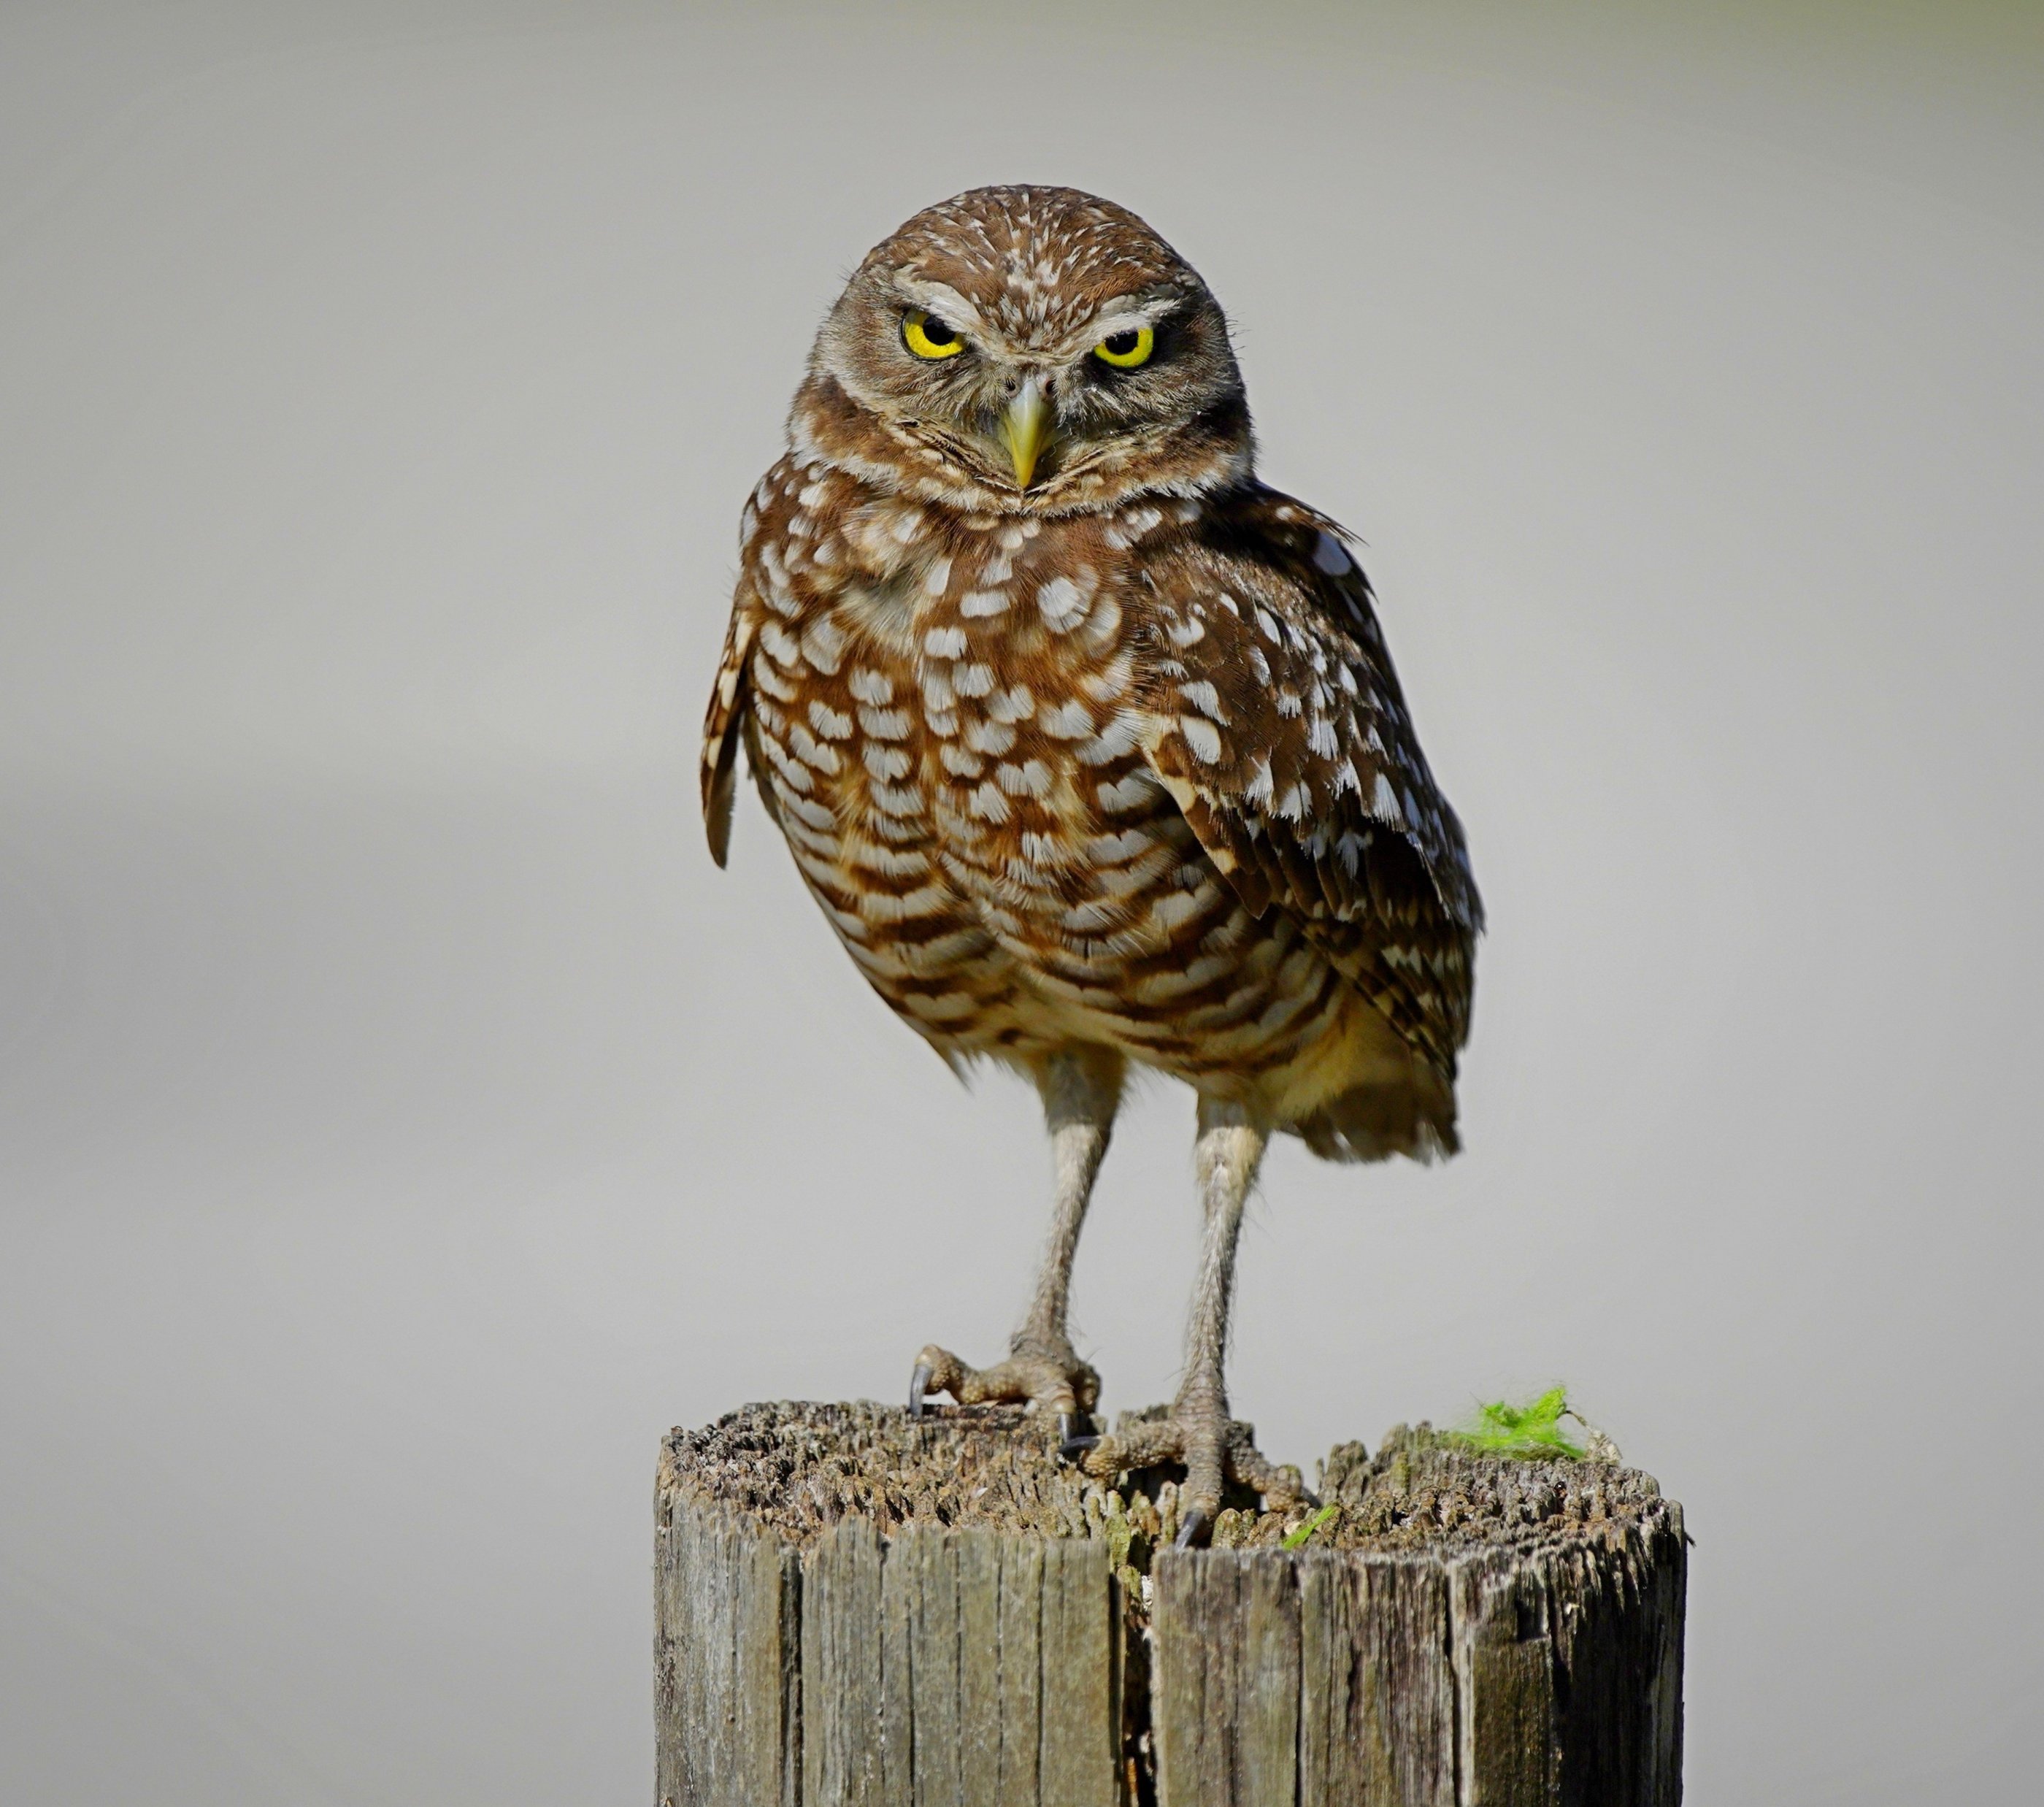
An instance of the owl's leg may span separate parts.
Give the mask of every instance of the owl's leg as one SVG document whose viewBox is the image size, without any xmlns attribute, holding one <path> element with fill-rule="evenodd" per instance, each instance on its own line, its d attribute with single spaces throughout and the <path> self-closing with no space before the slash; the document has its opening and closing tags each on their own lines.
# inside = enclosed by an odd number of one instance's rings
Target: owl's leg
<svg viewBox="0 0 2044 1807">
<path fill-rule="evenodd" d="M 1273 1466 L 1255 1449 L 1252 1427 L 1230 1418 L 1224 1375 L 1236 1252 L 1242 1218 L 1268 1138 L 1268 1128 L 1239 1104 L 1201 1097 L 1196 1166 L 1204 1216 L 1199 1267 L 1188 1325 L 1185 1374 L 1169 1417 L 1117 1437 L 1074 1438 L 1066 1446 L 1090 1473 L 1104 1478 L 1170 1460 L 1182 1463 L 1186 1470 L 1178 1544 L 1182 1548 L 1198 1540 L 1218 1514 L 1224 1486 L 1231 1480 L 1254 1490 L 1277 1509 L 1308 1498 L 1297 1470 Z"/>
<path fill-rule="evenodd" d="M 1071 1269 L 1097 1175 L 1107 1148 L 1124 1080 L 1124 1063 L 1118 1052 L 1089 1047 L 1063 1052 L 1043 1062 L 1037 1075 L 1053 1150 L 1055 1188 L 1051 1232 L 1031 1305 L 1005 1360 L 985 1371 L 972 1369 L 942 1347 L 927 1346 L 917 1358 L 908 1403 L 912 1416 L 920 1416 L 927 1393 L 947 1390 L 962 1403 L 1025 1400 L 1058 1416 L 1061 1437 L 1077 1434 L 1098 1401 L 1099 1376 L 1073 1349 L 1066 1327 Z"/>
</svg>

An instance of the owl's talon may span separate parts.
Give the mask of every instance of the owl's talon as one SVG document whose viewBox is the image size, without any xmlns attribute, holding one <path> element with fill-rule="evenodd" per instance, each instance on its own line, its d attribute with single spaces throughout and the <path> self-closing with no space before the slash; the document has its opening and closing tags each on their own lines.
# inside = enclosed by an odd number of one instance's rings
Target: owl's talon
<svg viewBox="0 0 2044 1807">
<path fill-rule="evenodd" d="M 1096 1439 L 1079 1460 L 1088 1474 L 1110 1482 L 1120 1475 L 1168 1463 L 1182 1466 L 1187 1472 L 1178 1492 L 1187 1518 L 1196 1521 L 1195 1536 L 1218 1517 L 1225 1487 L 1230 1482 L 1258 1493 L 1267 1510 L 1281 1511 L 1301 1501 L 1314 1501 L 1295 1467 L 1270 1463 L 1255 1447 L 1252 1425 L 1226 1417 L 1224 1409 L 1181 1405 L 1166 1417 L 1128 1425 L 1113 1436 Z"/>
<path fill-rule="evenodd" d="M 1202 1508 L 1195 1505 L 1187 1511 L 1182 1518 L 1173 1547 L 1178 1551 L 1193 1548 L 1209 1523 L 1209 1514 Z"/>
<path fill-rule="evenodd" d="M 927 1345 L 917 1357 L 909 1394 L 909 1416 L 922 1417 L 928 1394 L 947 1392 L 964 1405 L 993 1402 L 1028 1403 L 1040 1412 L 1057 1413 L 1061 1440 L 1089 1415 L 1097 1401 L 1100 1382 L 1097 1371 L 1078 1359 L 1063 1337 L 1017 1336 L 1008 1359 L 986 1370 L 975 1370 L 939 1345 Z"/>
<path fill-rule="evenodd" d="M 1058 1455 L 1062 1459 L 1077 1464 L 1081 1463 L 1087 1453 L 1098 1447 L 1103 1440 L 1100 1433 L 1075 1433 L 1069 1428 L 1073 1420 L 1067 1417 L 1060 1418 Z"/>
</svg>

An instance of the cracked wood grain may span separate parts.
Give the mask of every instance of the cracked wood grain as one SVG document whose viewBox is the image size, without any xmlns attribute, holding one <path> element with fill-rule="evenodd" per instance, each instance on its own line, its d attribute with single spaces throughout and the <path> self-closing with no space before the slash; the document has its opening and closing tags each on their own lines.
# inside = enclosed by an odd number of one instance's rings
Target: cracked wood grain
<svg viewBox="0 0 2044 1807">
<path fill-rule="evenodd" d="M 1277 1547 L 1284 1525 L 1270 1515 L 1223 1514 L 1232 1547 L 1179 1553 L 1130 1529 L 1144 1510 L 1058 1467 L 1039 1427 L 995 1413 L 912 1426 L 879 1406 L 759 1406 L 667 1443 L 656 1494 L 657 1799 L 669 1807 L 1678 1807 L 1685 1546 L 1680 1510 L 1644 1477 L 1610 1464 L 1509 1463 L 1471 1456 L 1424 1432 L 1393 1432 L 1375 1459 L 1347 1444 L 1328 1461 L 1323 1490 L 1343 1507 L 1328 1536 L 1297 1552 Z"/>
</svg>

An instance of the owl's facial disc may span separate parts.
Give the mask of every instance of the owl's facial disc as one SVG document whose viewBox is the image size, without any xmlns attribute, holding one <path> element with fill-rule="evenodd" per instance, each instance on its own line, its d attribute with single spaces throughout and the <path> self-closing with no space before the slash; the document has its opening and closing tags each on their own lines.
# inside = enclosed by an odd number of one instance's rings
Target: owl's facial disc
<svg viewBox="0 0 2044 1807">
<path fill-rule="evenodd" d="M 822 346 L 824 367 L 865 409 L 919 439 L 933 439 L 976 479 L 1028 494 L 1118 445 L 1179 425 L 1206 402 L 1216 376 L 1225 388 L 1237 382 L 1231 361 L 1218 371 L 1201 357 L 1209 336 L 1179 328 L 1189 298 L 1176 292 L 1120 297 L 1054 334 L 1005 330 L 953 288 L 900 278 L 865 296 L 850 292 Z"/>
<path fill-rule="evenodd" d="M 1253 449 L 1241 381 L 1220 310 L 1196 275 L 1133 216 L 1074 191 L 1020 189 L 979 191 L 919 216 L 867 257 L 824 323 L 794 424 L 801 441 L 875 483 L 993 511 L 1049 512 L 1104 506 L 1148 489 L 1191 495 L 1239 479 L 1250 470 Z"/>
<path fill-rule="evenodd" d="M 970 336 L 945 316 L 922 306 L 906 306 L 901 313 L 900 335 L 902 346 L 919 364 L 928 366 L 978 356 L 985 363 L 983 371 L 961 369 L 962 386 L 931 391 L 939 409 L 952 415 L 946 427 L 978 441 L 983 450 L 1004 448 L 1017 489 L 1025 492 L 1058 428 L 1053 394 L 1056 378 L 1002 342 L 956 291 L 944 290 L 926 297 L 948 315 L 970 321 Z M 990 420 L 982 399 L 990 386 L 1008 399 Z M 927 293 L 919 289 L 909 291 L 912 297 Z"/>
</svg>

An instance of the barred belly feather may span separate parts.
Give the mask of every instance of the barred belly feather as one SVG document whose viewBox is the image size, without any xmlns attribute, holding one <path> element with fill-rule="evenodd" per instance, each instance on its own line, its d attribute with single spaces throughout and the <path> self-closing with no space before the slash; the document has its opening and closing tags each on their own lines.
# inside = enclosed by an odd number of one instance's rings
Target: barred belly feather
<svg viewBox="0 0 2044 1807">
<path fill-rule="evenodd" d="M 1251 764 L 1242 790 L 1319 785 L 1331 807 L 1361 785 L 1350 756 L 1372 725 L 1338 736 L 1327 703 L 1358 690 L 1297 637 L 1314 708 L 1285 713 L 1289 690 L 1257 679 L 1288 639 L 1269 595 L 1239 600 L 1185 575 L 1246 526 L 1294 540 L 1308 569 L 1324 537 L 1295 503 L 1253 490 L 1228 519 L 1190 500 L 1038 519 L 962 513 L 870 488 L 851 473 L 790 454 L 763 480 L 748 513 L 739 601 L 713 713 L 708 786 L 728 782 L 730 716 L 743 711 L 755 779 L 809 888 L 868 982 L 909 1024 L 954 1062 L 984 1056 L 1026 1066 L 1073 1044 L 1101 1044 L 1220 1095 L 1240 1094 L 1330 1154 L 1428 1153 L 1453 1146 L 1454 1022 L 1431 1036 L 1390 955 L 1367 935 L 1316 933 L 1311 912 L 1274 906 L 1268 878 L 1245 885 L 1243 842 L 1259 837 L 1186 782 L 1229 758 Z M 1217 676 L 1194 675 L 1193 654 L 1218 651 L 1231 630 L 1245 643 Z M 1341 672 L 1369 661 L 1358 639 Z M 1453 901 L 1431 913 L 1453 925 Z"/>
</svg>

